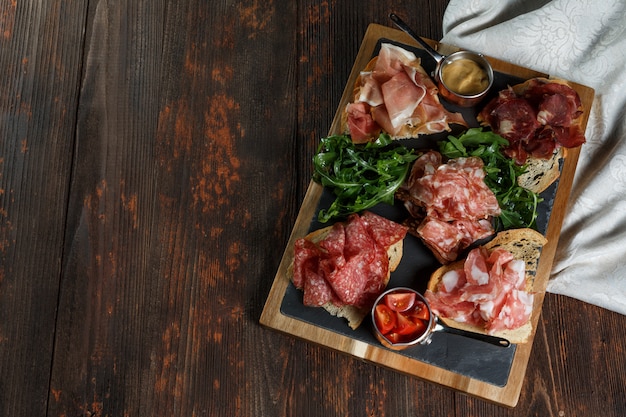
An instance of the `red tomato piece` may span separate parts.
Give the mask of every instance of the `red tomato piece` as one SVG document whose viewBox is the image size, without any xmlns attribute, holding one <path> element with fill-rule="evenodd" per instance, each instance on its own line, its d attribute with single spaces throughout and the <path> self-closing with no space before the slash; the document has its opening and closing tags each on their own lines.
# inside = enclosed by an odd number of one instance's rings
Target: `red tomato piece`
<svg viewBox="0 0 626 417">
<path fill-rule="evenodd" d="M 405 312 L 412 308 L 415 302 L 416 298 L 416 294 L 412 292 L 395 292 L 385 295 L 385 303 L 388 307 L 394 311 L 399 312 Z"/>
<path fill-rule="evenodd" d="M 396 314 L 386 305 L 381 303 L 376 306 L 374 316 L 376 325 L 379 331 L 384 335 L 385 335 L 394 329 L 396 325 L 397 321 Z"/>
<path fill-rule="evenodd" d="M 395 332 L 403 336 L 412 335 L 417 332 L 418 328 L 415 322 L 411 320 L 403 314 L 397 312 L 397 323 L 396 327 Z"/>
<path fill-rule="evenodd" d="M 411 313 L 411 317 L 417 319 L 423 320 L 425 321 L 429 321 L 430 317 L 429 311 L 425 304 L 420 301 L 415 302 L 415 307 Z"/>
<path fill-rule="evenodd" d="M 427 323 L 422 320 L 418 320 L 414 322 L 414 323 L 416 327 L 414 338 L 416 338 L 420 336 L 427 331 Z"/>
<path fill-rule="evenodd" d="M 396 343 L 402 342 L 402 336 L 397 333 L 392 332 L 385 335 L 385 337 L 390 342 L 395 344 Z"/>
</svg>

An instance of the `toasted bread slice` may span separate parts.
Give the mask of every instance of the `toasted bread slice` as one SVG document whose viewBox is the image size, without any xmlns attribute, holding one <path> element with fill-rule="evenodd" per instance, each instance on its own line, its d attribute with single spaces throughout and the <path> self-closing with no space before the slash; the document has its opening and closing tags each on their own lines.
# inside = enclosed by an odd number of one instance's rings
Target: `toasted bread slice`
<svg viewBox="0 0 626 417">
<path fill-rule="evenodd" d="M 560 177 L 560 162 L 565 156 L 566 149 L 561 147 L 556 150 L 550 159 L 545 159 L 529 157 L 526 163 L 527 171 L 518 177 L 518 185 L 536 193 L 539 194 L 545 190 Z"/>
<path fill-rule="evenodd" d="M 356 329 L 370 312 L 370 309 L 364 309 L 353 306 L 337 306 L 329 302 L 322 306 L 327 312 L 334 316 L 345 318 L 352 329 Z M 403 256 L 403 238 L 387 249 L 389 264 L 388 272 L 384 282 L 385 288 L 389 281 L 391 273 L 396 270 Z M 331 225 L 310 233 L 304 238 L 314 243 L 318 243 L 326 238 L 333 226 Z M 290 266 L 290 277 L 292 274 L 292 269 Z"/>
<path fill-rule="evenodd" d="M 516 259 L 524 260 L 526 266 L 526 291 L 533 293 L 533 285 L 536 274 L 541 248 L 547 243 L 547 239 L 540 233 L 532 229 L 523 228 L 504 231 L 499 233 L 491 241 L 483 246 L 490 252 L 497 248 L 503 248 L 512 253 Z M 523 325 L 515 329 L 499 331 L 493 335 L 505 338 L 512 343 L 525 343 L 529 338 L 533 330 L 530 320 Z M 438 268 L 431 276 L 427 286 L 428 290 L 436 293 L 439 284 L 446 272 L 463 268 L 465 260 L 462 259 Z M 439 317 L 448 326 L 464 330 L 486 334 L 485 329 L 464 323 L 458 322 L 449 318 Z"/>
</svg>

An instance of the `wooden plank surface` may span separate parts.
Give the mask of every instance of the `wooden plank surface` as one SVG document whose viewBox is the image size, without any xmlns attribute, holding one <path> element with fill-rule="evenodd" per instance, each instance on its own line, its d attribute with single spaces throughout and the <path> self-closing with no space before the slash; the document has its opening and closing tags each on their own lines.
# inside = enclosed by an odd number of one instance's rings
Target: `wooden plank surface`
<svg viewBox="0 0 626 417">
<path fill-rule="evenodd" d="M 509 409 L 261 327 L 258 321 L 311 178 L 311 167 L 301 163 L 311 158 L 318 141 L 329 130 L 366 29 L 372 22 L 390 26 L 388 12 L 398 12 L 424 37 L 439 40 L 445 1 L 377 2 L 250 1 L 234 2 L 178 1 L 70 2 L 25 0 L 0 2 L 0 317 L 0 416 L 397 416 L 412 415 L 467 416 L 622 416 L 626 412 L 624 362 L 623 316 L 565 297 L 546 295 L 517 408 Z"/>
<path fill-rule="evenodd" d="M 80 79 L 82 38 L 81 33 L 85 25 L 86 6 L 84 2 L 51 0 L 44 2 L 14 2 L 4 1 L 0 3 L 0 416 L 24 415 L 39 416 L 46 414 L 59 292 L 59 279 L 63 266 L 63 252 L 69 181 L 72 171 L 77 101 Z"/>
</svg>

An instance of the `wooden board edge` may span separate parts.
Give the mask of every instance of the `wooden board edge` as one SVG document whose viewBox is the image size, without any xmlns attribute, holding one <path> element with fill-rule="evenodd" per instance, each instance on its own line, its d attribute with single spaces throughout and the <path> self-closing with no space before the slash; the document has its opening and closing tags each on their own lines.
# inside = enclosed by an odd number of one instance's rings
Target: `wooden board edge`
<svg viewBox="0 0 626 417">
<path fill-rule="evenodd" d="M 373 365 L 382 367 L 465 394 L 493 403 L 513 408 L 518 402 L 524 378 L 523 374 L 515 379 L 512 369 L 510 378 L 506 385 L 501 387 L 484 382 L 411 358 L 397 354 L 390 355 L 390 351 L 381 346 L 379 347 L 333 332 L 282 314 L 278 308 L 270 308 L 267 312 L 267 319 L 260 321 L 264 326 L 279 332 L 322 347 L 331 349 L 364 361 Z M 518 352 L 526 355 L 523 351 L 531 349 L 518 344 Z"/>
<path fill-rule="evenodd" d="M 558 210 L 553 208 L 546 235 L 548 242 L 542 251 L 537 274 L 540 279 L 532 320 L 533 332 L 527 343 L 517 345 L 508 382 L 503 388 L 413 359 L 400 355 L 389 355 L 389 351 L 382 347 L 377 347 L 284 315 L 280 311 L 280 306 L 289 282 L 287 272 L 293 256 L 293 246 L 296 239 L 306 235 L 322 191 L 322 187 L 311 181 L 284 253 L 260 318 L 261 325 L 313 343 L 345 353 L 373 364 L 381 366 L 494 403 L 512 408 L 517 405 L 523 384 L 545 293 L 557 246 L 580 149 L 568 150 L 554 204 Z M 380 38 L 388 38 L 416 47 L 422 47 L 402 31 L 377 24 L 370 24 L 363 39 L 328 135 L 341 133 L 342 112 L 351 98 L 353 87 L 359 72 L 369 61 Z M 542 73 L 492 58 L 487 57 L 497 71 L 527 78 L 548 76 Z M 593 97 L 593 89 L 574 83 L 570 83 L 581 95 L 585 105 L 584 124 L 586 128 Z M 443 53 L 459 49 L 424 38 L 424 40 Z"/>
</svg>

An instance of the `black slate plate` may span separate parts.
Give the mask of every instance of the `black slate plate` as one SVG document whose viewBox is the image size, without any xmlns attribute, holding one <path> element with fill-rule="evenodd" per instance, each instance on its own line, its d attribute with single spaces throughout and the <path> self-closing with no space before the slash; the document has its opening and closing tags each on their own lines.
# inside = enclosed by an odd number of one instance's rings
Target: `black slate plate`
<svg viewBox="0 0 626 417">
<path fill-rule="evenodd" d="M 435 331 L 430 345 L 418 345 L 396 353 L 475 379 L 500 387 L 505 386 L 508 380 L 516 349 L 515 345 L 503 348 L 461 336 Z M 302 301 L 303 294 L 290 283 L 287 288 L 281 304 L 281 313 L 291 317 L 375 346 L 382 347 L 373 335 L 369 316 L 358 329 L 352 330 L 345 319 L 334 317 L 321 308 L 305 307 Z M 404 242 L 404 254 L 400 264 L 391 276 L 388 288 L 406 286 L 424 292 L 431 273 L 441 265 L 419 239 L 408 234 Z M 537 224 L 537 230 L 545 235 L 558 185 L 558 180 L 540 195 L 543 199 L 539 206 Z M 444 139 L 450 134 L 459 134 L 465 129 L 454 125 L 452 131 L 402 141 L 403 145 L 417 149 L 435 148 L 438 140 Z M 408 215 L 400 201 L 394 205 L 380 204 L 370 210 L 396 222 L 402 222 Z M 501 90 L 525 80 L 505 74 L 494 72 L 494 84 L 490 94 L 482 103 L 484 105 Z M 422 61 L 422 65 L 429 74 L 435 69 L 435 61 L 423 50 L 386 39 L 380 39 L 375 50 L 376 55 L 383 42 L 393 43 L 414 52 Z M 452 105 L 441 99 L 443 105 L 451 111 L 461 112 L 471 128 L 478 126 L 476 116 L 481 107 L 466 109 Z M 320 199 L 315 217 L 311 219 L 310 231 L 327 226 L 318 222 L 316 217 L 319 209 L 328 207 L 332 199 L 332 194 L 325 189 Z"/>
</svg>

